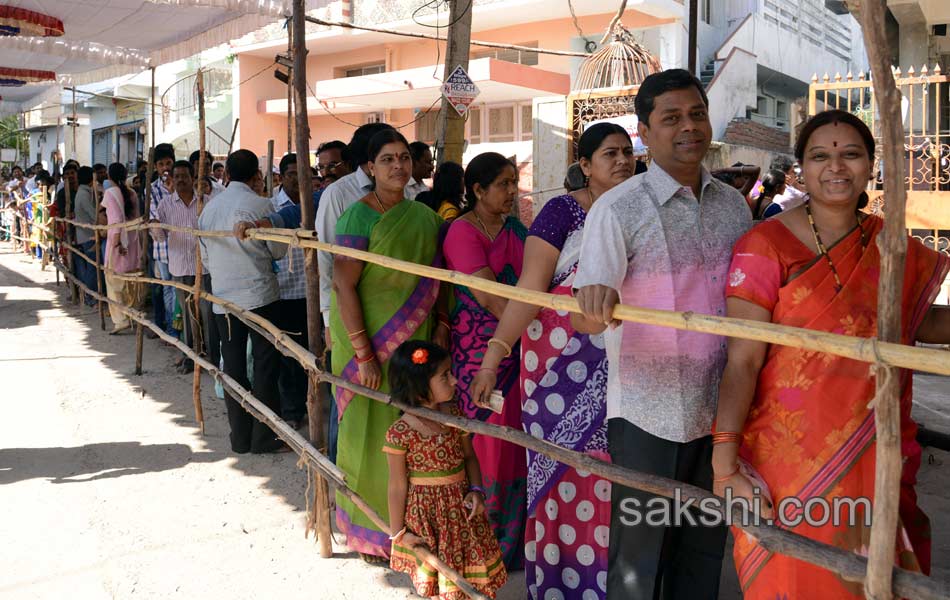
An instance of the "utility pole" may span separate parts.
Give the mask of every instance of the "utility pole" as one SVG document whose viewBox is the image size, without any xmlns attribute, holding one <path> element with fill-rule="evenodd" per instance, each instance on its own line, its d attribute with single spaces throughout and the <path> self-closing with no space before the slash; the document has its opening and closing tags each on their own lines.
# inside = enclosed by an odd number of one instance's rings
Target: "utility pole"
<svg viewBox="0 0 950 600">
<path fill-rule="evenodd" d="M 294 110 L 299 193 L 303 229 L 313 230 L 315 222 L 315 208 L 312 196 L 312 191 L 307 94 L 308 89 L 306 65 L 308 51 L 306 45 L 305 0 L 293 0 L 293 20 L 289 34 L 293 36 L 293 60 L 292 77 L 294 97 Z M 325 348 L 322 316 L 320 310 L 319 274 L 316 249 L 305 249 L 306 302 L 309 350 L 317 357 L 323 357 Z M 308 518 L 307 532 L 313 526 L 319 545 L 321 557 L 328 558 L 333 554 L 330 522 L 329 491 L 327 480 L 313 467 L 307 466 L 312 469 L 315 485 L 313 503 L 313 516 Z M 323 429 L 323 407 L 332 400 L 327 397 L 326 389 L 314 373 L 310 373 L 307 400 L 310 442 L 321 451 L 326 447 Z M 319 367 L 326 371 L 326 365 L 317 363 Z"/>
<path fill-rule="evenodd" d="M 469 66 L 469 55 L 471 35 L 473 0 L 449 0 L 449 25 L 447 37 L 447 46 L 443 80 L 447 80 L 456 67 L 460 65 L 467 71 Z M 465 138 L 465 119 L 458 114 L 447 99 L 443 98 L 437 124 L 438 137 L 436 145 L 439 166 L 446 161 L 452 161 L 461 164 Z"/>
<path fill-rule="evenodd" d="M 293 140 L 292 129 L 295 116 L 293 101 L 293 84 L 294 80 L 293 73 L 293 69 L 288 69 L 287 94 L 287 153 L 291 153 L 293 149 L 292 142 Z M 287 54 L 289 60 L 294 60 L 293 31 L 293 26 L 288 23 L 287 32 L 288 30 L 288 45 Z M 273 165 L 271 162 L 268 167 L 270 173 L 273 171 Z"/>
<path fill-rule="evenodd" d="M 698 76 L 697 69 L 698 39 L 698 10 L 699 0 L 689 0 L 688 47 L 688 70 L 693 76 Z"/>
</svg>

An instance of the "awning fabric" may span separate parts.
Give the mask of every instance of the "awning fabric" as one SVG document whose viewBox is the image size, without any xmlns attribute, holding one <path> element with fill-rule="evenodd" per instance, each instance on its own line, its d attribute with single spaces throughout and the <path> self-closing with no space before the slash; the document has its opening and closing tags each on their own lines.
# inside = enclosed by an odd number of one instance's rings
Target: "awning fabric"
<svg viewBox="0 0 950 600">
<path fill-rule="evenodd" d="M 63 22 L 64 34 L 59 37 L 0 37 L 0 67 L 55 71 L 62 85 L 80 85 L 141 71 L 150 67 L 189 57 L 202 51 L 233 40 L 283 18 L 292 12 L 291 0 L 84 0 L 78 3 L 59 0 L 1 0 L 6 5 L 48 15 Z M 5 88 L 0 113 L 14 112 L 36 101 L 47 86 L 32 85 L 19 88 Z M 308 6 L 317 0 L 308 0 Z"/>
</svg>

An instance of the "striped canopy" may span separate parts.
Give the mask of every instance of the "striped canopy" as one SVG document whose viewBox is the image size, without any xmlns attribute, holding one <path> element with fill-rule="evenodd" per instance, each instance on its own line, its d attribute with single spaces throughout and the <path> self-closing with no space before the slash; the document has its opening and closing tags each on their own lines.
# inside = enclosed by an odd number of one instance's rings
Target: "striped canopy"
<svg viewBox="0 0 950 600">
<path fill-rule="evenodd" d="M 0 87 L 17 87 L 25 85 L 29 83 L 42 83 L 56 80 L 56 74 L 50 71 L 0 67 Z"/>
<path fill-rule="evenodd" d="M 20 7 L 5 5 L 0 5 L 0 36 L 26 36 L 55 37 L 62 36 L 64 32 L 64 26 L 62 21 L 54 17 Z"/>
</svg>

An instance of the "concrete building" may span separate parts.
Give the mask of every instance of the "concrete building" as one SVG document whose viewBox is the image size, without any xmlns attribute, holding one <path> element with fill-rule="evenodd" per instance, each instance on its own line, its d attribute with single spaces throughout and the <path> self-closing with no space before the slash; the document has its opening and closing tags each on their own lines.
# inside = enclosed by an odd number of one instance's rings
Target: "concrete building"
<svg viewBox="0 0 950 600">
<path fill-rule="evenodd" d="M 707 84 L 716 139 L 726 139 L 727 130 L 734 119 L 743 119 L 787 133 L 798 122 L 794 104 L 808 94 L 808 87 L 814 74 L 858 73 L 868 68 L 860 27 L 850 14 L 837 14 L 825 6 L 824 0 L 702 0 L 699 53 L 703 81 Z"/>
<path fill-rule="evenodd" d="M 892 45 L 899 50 L 893 58 L 893 63 L 905 72 L 911 67 L 919 70 L 921 66 L 939 64 L 945 73 L 950 65 L 950 33 L 948 29 L 950 21 L 950 2 L 943 0 L 888 0 L 887 5 L 889 12 L 887 26 L 890 40 L 897 42 Z"/>
<path fill-rule="evenodd" d="M 434 41 L 308 24 L 308 80 L 311 86 L 308 107 L 313 144 L 334 139 L 348 140 L 355 128 L 366 122 L 383 121 L 398 127 L 411 140 L 435 141 L 445 45 Z M 535 98 L 568 95 L 580 58 L 472 46 L 469 71 L 480 92 L 467 118 L 468 157 L 491 149 L 530 163 L 535 126 L 532 103 Z M 572 19 L 570 3 L 542 0 L 473 0 L 473 39 L 561 50 L 584 51 L 585 45 L 598 43 L 617 6 L 613 0 L 590 0 L 572 3 L 576 20 Z M 278 156 L 287 147 L 287 86 L 273 77 L 275 55 L 287 49 L 286 32 L 275 27 L 233 45 L 237 64 L 235 100 L 239 145 L 262 154 L 269 139 L 275 139 Z M 418 12 L 417 5 L 393 0 L 356 0 L 328 3 L 315 14 L 324 18 L 407 31 L 445 35 L 447 18 L 444 8 L 436 15 L 436 4 Z M 637 0 L 629 3 L 622 23 L 639 34 L 665 66 L 680 66 L 687 38 L 681 23 L 684 5 L 676 0 Z"/>
<path fill-rule="evenodd" d="M 860 71 L 867 66 L 859 29 L 851 15 L 836 15 L 824 6 L 824 0 L 701 0 L 698 67 L 711 99 L 714 138 L 757 147 L 761 155 L 744 155 L 746 160 L 768 161 L 770 153 L 790 151 L 789 132 L 799 117 L 793 104 L 807 95 L 813 73 Z M 432 41 L 308 24 L 308 110 L 314 144 L 333 139 L 348 140 L 354 128 L 369 121 L 384 121 L 400 128 L 407 138 L 434 142 L 445 46 Z M 538 99 L 564 98 L 583 59 L 472 46 L 469 74 L 481 91 L 468 117 L 466 158 L 491 149 L 517 158 L 521 165 L 538 167 L 534 141 L 547 130 L 564 130 L 566 119 L 556 117 L 562 109 L 548 106 L 545 118 L 539 118 Z M 473 39 L 560 50 L 589 51 L 596 48 L 617 6 L 609 0 L 555 3 L 544 0 L 473 0 Z M 276 55 L 287 50 L 286 31 L 275 25 L 232 44 L 235 60 L 234 114 L 239 145 L 263 154 L 268 139 L 275 139 L 278 156 L 287 145 L 287 86 L 273 77 Z M 687 65 L 687 5 L 681 0 L 641 0 L 628 3 L 622 22 L 665 68 Z M 447 15 L 393 0 L 330 1 L 314 13 L 323 18 L 404 31 L 444 34 Z M 535 191 L 560 179 L 552 175 L 549 181 L 535 183 Z M 523 168 L 523 179 L 532 179 Z"/>
</svg>

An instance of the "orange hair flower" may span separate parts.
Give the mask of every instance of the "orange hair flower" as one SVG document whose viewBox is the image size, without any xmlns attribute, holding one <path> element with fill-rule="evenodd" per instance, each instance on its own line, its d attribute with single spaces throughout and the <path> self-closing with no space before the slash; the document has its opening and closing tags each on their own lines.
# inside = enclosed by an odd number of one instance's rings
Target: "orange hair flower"
<svg viewBox="0 0 950 600">
<path fill-rule="evenodd" d="M 412 362 L 415 364 L 421 365 L 426 363 L 428 359 L 429 354 L 427 350 L 423 348 L 419 348 L 413 352 L 411 356 Z"/>
</svg>

